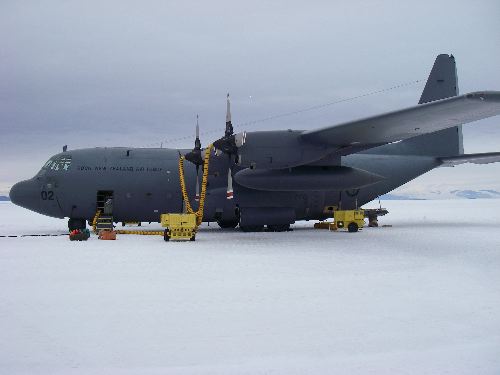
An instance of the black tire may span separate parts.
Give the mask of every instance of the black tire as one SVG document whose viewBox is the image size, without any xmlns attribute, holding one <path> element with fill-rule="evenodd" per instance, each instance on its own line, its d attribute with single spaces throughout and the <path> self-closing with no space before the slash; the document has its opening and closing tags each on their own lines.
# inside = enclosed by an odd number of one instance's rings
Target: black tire
<svg viewBox="0 0 500 375">
<path fill-rule="evenodd" d="M 71 218 L 68 221 L 68 227 L 69 231 L 72 231 L 76 229 L 82 230 L 86 228 L 86 221 L 85 219 Z"/>
<path fill-rule="evenodd" d="M 371 227 L 378 227 L 378 217 L 376 216 L 368 216 L 368 226 Z"/>
<path fill-rule="evenodd" d="M 237 220 L 217 220 L 217 224 L 218 224 L 220 228 L 225 229 L 233 229 L 237 227 L 239 223 L 240 222 L 236 219 Z"/>
<path fill-rule="evenodd" d="M 357 232 L 359 228 L 357 224 L 354 222 L 352 222 L 348 224 L 348 232 Z"/>
<path fill-rule="evenodd" d="M 169 241 L 170 239 L 170 237 L 167 229 L 165 229 L 164 232 L 164 241 Z"/>
<path fill-rule="evenodd" d="M 194 233 L 193 235 L 190 239 L 190 241 L 195 241 L 196 237 L 196 236 Z"/>
<path fill-rule="evenodd" d="M 284 232 L 289 230 L 290 228 L 290 224 L 282 224 L 280 225 L 267 225 L 267 227 L 268 231 L 275 232 Z"/>
<path fill-rule="evenodd" d="M 264 228 L 264 225 L 249 225 L 247 226 L 240 226 L 240 229 L 244 232 L 262 232 Z"/>
</svg>

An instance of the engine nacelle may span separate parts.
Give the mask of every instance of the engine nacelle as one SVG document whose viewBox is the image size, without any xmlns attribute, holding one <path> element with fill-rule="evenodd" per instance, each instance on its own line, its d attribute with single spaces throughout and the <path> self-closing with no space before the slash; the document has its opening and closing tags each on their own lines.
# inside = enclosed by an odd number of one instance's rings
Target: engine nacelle
<svg viewBox="0 0 500 375">
<path fill-rule="evenodd" d="M 335 149 L 330 146 L 312 144 L 305 141 L 301 138 L 302 131 L 296 131 L 289 130 L 285 131 L 264 131 L 244 133 L 239 133 L 234 136 L 236 143 L 238 158 L 237 163 L 239 166 L 254 169 L 278 169 L 289 168 L 310 163 L 318 160 L 326 156 Z"/>
<path fill-rule="evenodd" d="M 259 170 L 247 168 L 236 173 L 234 177 L 237 183 L 247 188 L 268 191 L 307 191 L 346 190 L 360 188 L 374 184 L 384 179 L 384 177 L 370 172 L 354 168 L 342 166 L 322 167 L 316 167 L 304 166 L 291 169 L 273 170 Z"/>
</svg>

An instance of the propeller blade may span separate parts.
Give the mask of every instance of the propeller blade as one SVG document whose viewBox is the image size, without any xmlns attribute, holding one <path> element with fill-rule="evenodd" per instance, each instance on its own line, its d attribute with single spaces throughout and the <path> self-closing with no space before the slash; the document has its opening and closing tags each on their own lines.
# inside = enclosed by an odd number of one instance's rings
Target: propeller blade
<svg viewBox="0 0 500 375">
<path fill-rule="evenodd" d="M 200 150 L 200 159 L 201 157 L 201 142 L 199 136 L 199 117 L 197 114 L 196 129 L 195 148 L 196 150 Z M 196 164 L 196 184 L 195 197 L 195 201 L 199 201 L 200 199 L 200 195 L 199 174 L 199 164 Z"/>
<path fill-rule="evenodd" d="M 230 101 L 229 93 L 227 95 L 227 99 L 226 118 L 226 123 L 225 136 L 228 137 L 232 135 L 233 135 L 234 132 L 233 127 L 231 121 Z"/>
<path fill-rule="evenodd" d="M 196 170 L 196 188 L 195 197 L 195 201 L 199 201 L 200 199 L 200 192 L 199 175 L 199 168 L 197 165 Z"/>
<path fill-rule="evenodd" d="M 203 164 L 203 161 L 201 147 L 201 142 L 199 138 L 199 125 L 198 120 L 199 116 L 197 114 L 196 128 L 196 132 L 195 145 L 193 149 L 185 155 L 186 160 L 187 160 L 194 164 L 198 167 Z"/>
<path fill-rule="evenodd" d="M 224 152 L 228 153 L 229 161 L 228 175 L 227 188 L 226 199 L 233 199 L 233 191 L 232 172 L 231 167 L 232 163 L 231 154 L 236 153 L 235 137 L 233 136 L 234 132 L 231 120 L 230 97 L 228 92 L 227 96 L 226 119 L 226 126 L 224 140 Z"/>
<path fill-rule="evenodd" d="M 233 199 L 233 189 L 232 178 L 232 174 L 231 167 L 229 167 L 228 171 L 228 175 L 227 190 L 226 197 L 229 201 L 229 199 Z"/>
<path fill-rule="evenodd" d="M 197 115 L 196 120 L 196 130 L 195 145 L 195 149 L 201 149 L 201 142 L 199 136 L 199 115 Z"/>
<path fill-rule="evenodd" d="M 231 114 L 229 93 L 228 92 L 227 97 L 226 123 L 224 136 L 213 143 L 214 147 L 218 150 L 230 155 L 231 154 L 236 154 L 237 148 L 235 138 L 234 131 L 231 120 Z"/>
<path fill-rule="evenodd" d="M 199 117 L 197 114 L 196 121 L 196 132 L 195 145 L 193 149 L 189 152 L 184 155 L 185 159 L 192 163 L 196 166 L 196 187 L 195 200 L 199 202 L 200 196 L 200 191 L 199 172 L 200 166 L 203 165 L 204 160 L 202 156 L 201 143 L 199 136 Z"/>
</svg>

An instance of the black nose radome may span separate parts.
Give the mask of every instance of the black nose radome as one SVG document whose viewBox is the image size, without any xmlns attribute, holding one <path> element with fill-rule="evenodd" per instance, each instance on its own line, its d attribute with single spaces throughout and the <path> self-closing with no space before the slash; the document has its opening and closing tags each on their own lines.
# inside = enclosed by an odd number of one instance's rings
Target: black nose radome
<svg viewBox="0 0 500 375">
<path fill-rule="evenodd" d="M 38 209 L 39 201 L 38 186 L 31 180 L 27 180 L 16 183 L 10 190 L 9 195 L 11 202 L 19 206 L 29 209 L 34 210 Z"/>
<path fill-rule="evenodd" d="M 22 195 L 22 190 L 23 190 L 22 186 L 22 182 L 18 182 L 20 183 L 17 183 L 11 188 L 9 193 L 9 197 L 12 203 L 19 205 L 20 200 Z"/>
</svg>

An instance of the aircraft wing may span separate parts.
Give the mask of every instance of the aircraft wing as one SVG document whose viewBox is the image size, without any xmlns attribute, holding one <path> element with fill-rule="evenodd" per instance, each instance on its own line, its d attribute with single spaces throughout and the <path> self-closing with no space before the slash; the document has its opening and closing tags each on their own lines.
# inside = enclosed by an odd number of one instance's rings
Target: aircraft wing
<svg viewBox="0 0 500 375">
<path fill-rule="evenodd" d="M 400 110 L 358 120 L 309 131 L 302 132 L 302 139 L 315 143 L 346 148 L 368 148 L 442 130 L 448 128 L 486 118 L 500 114 L 500 91 L 485 91 L 483 92 L 476 92 L 419 105 Z"/>
<path fill-rule="evenodd" d="M 466 163 L 481 164 L 487 164 L 491 163 L 500 162 L 500 152 L 494 152 L 490 153 L 467 154 L 456 156 L 439 158 L 443 162 L 442 166 L 450 166 L 450 167 Z"/>
</svg>

